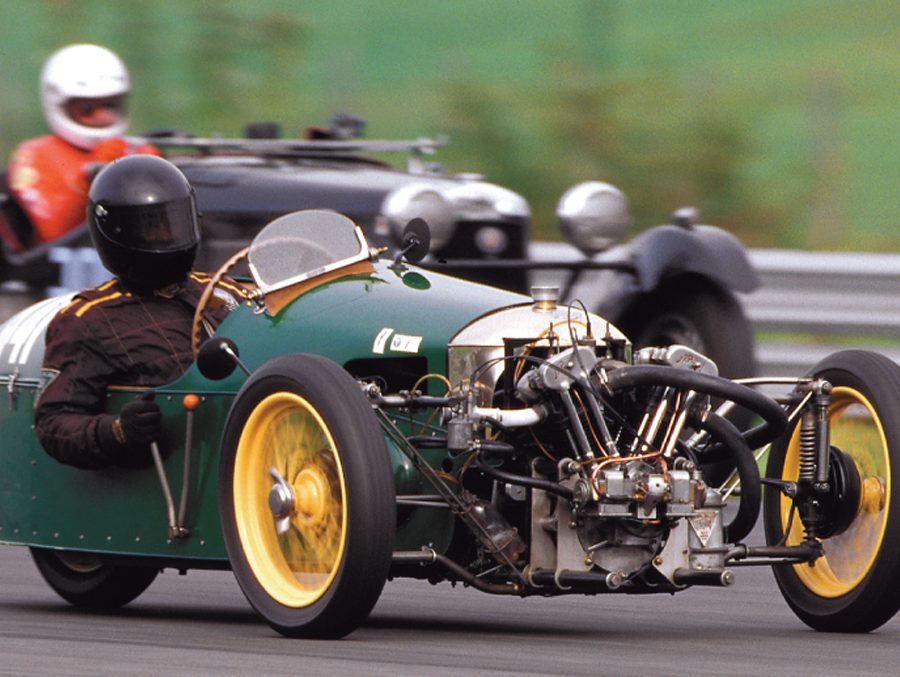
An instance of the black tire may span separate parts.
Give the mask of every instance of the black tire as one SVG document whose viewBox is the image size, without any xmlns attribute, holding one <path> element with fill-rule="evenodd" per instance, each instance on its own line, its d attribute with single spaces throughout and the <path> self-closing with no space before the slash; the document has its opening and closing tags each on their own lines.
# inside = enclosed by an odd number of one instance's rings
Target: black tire
<svg viewBox="0 0 900 677">
<path fill-rule="evenodd" d="M 648 346 L 663 346 L 678 343 L 694 349 L 711 358 L 718 366 L 720 375 L 731 379 L 754 376 L 755 372 L 753 331 L 738 301 L 731 292 L 699 277 L 686 277 L 662 281 L 664 286 L 640 298 L 625 311 L 617 324 L 637 348 Z"/>
<path fill-rule="evenodd" d="M 831 500 L 830 531 L 822 541 L 825 554 L 813 565 L 781 565 L 774 567 L 775 578 L 787 603 L 802 621 L 816 630 L 835 632 L 868 632 L 889 621 L 900 607 L 900 479 L 900 366 L 880 355 L 863 351 L 844 351 L 825 358 L 810 373 L 828 380 L 834 387 L 830 409 L 832 456 L 831 486 L 853 486 L 848 498 Z M 769 478 L 797 479 L 798 426 L 787 433 L 772 447 L 766 473 Z M 775 489 L 766 486 L 764 497 L 766 538 L 771 545 L 783 540 L 791 504 Z M 793 545 L 802 541 L 802 528 L 796 515 L 786 542 Z M 837 465 L 843 466 L 843 475 L 853 481 L 835 482 Z"/>
<path fill-rule="evenodd" d="M 272 627 L 286 636 L 338 638 L 350 633 L 366 619 L 381 593 L 389 571 L 395 530 L 395 494 L 392 467 L 382 432 L 370 406 L 356 382 L 336 363 L 318 356 L 296 354 L 273 359 L 258 369 L 237 394 L 226 425 L 219 475 L 219 507 L 226 549 L 236 578 L 248 601 Z M 270 493 L 282 493 L 273 505 Z M 279 535 L 277 524 L 286 530 Z"/>
<path fill-rule="evenodd" d="M 136 598 L 149 587 L 159 573 L 159 569 L 154 567 L 123 565 L 106 560 L 92 554 L 39 548 L 30 548 L 31 555 L 42 577 L 59 596 L 75 606 L 108 609 L 124 606 Z"/>
</svg>

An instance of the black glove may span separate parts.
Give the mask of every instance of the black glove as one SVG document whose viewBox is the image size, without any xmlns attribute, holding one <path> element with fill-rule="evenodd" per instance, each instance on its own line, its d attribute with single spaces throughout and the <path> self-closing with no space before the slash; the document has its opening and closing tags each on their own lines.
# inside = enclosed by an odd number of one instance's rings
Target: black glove
<svg viewBox="0 0 900 677">
<path fill-rule="evenodd" d="M 154 401 L 155 394 L 152 390 L 148 390 L 138 399 L 124 405 L 112 425 L 114 435 L 121 444 L 146 446 L 158 438 L 161 429 L 162 413 L 159 406 Z"/>
</svg>

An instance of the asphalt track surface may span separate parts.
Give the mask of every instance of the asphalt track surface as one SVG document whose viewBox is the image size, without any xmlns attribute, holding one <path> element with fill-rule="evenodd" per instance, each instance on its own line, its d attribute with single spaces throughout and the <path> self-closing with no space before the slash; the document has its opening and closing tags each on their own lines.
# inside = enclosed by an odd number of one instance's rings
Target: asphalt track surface
<svg viewBox="0 0 900 677">
<path fill-rule="evenodd" d="M 730 590 L 694 588 L 674 596 L 620 596 L 525 599 L 492 597 L 469 589 L 402 580 L 390 583 L 367 623 L 341 641 L 287 640 L 275 634 L 251 610 L 229 572 L 190 572 L 185 577 L 166 570 L 140 598 L 124 609 L 109 613 L 79 611 L 63 603 L 42 581 L 24 547 L 0 547 L 0 674 L 23 675 L 435 675 L 789 675 L 897 675 L 900 671 L 900 617 L 869 635 L 831 635 L 812 632 L 795 618 L 780 597 L 768 568 L 738 569 L 738 581 Z"/>
</svg>

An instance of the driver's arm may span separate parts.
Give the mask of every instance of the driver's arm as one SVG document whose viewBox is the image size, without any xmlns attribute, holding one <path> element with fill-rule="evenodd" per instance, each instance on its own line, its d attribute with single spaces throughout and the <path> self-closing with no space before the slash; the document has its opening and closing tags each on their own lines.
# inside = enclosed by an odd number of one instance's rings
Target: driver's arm
<svg viewBox="0 0 900 677">
<path fill-rule="evenodd" d="M 84 221 L 87 200 L 88 180 L 82 169 L 88 153 L 70 146 L 56 138 L 48 136 L 22 143 L 12 154 L 8 170 L 8 179 L 11 190 L 17 202 L 27 214 L 35 229 L 37 243 L 49 242 L 70 231 Z"/>
<path fill-rule="evenodd" d="M 159 430 L 161 416 L 158 406 L 153 401 L 141 400 L 125 405 L 118 416 L 104 412 L 108 388 L 114 378 L 118 367 L 113 357 L 116 351 L 105 343 L 94 327 L 74 314 L 62 313 L 48 327 L 42 376 L 47 380 L 35 408 L 35 431 L 45 450 L 60 462 L 82 468 L 98 468 L 116 464 L 130 464 L 146 456 L 149 441 Z"/>
</svg>

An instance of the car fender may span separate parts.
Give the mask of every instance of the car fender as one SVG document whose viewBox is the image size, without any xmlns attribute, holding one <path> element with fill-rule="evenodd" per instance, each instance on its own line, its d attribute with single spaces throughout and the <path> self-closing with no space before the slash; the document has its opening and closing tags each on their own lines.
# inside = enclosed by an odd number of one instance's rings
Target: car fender
<svg viewBox="0 0 900 677">
<path fill-rule="evenodd" d="M 720 228 L 702 225 L 686 228 L 664 224 L 644 231 L 629 242 L 610 249 L 594 257 L 597 263 L 629 264 L 632 270 L 585 270 L 575 275 L 573 279 L 561 283 L 566 289 L 565 296 L 567 301 L 581 299 L 599 314 L 616 321 L 640 298 L 659 288 L 663 281 L 685 276 L 701 276 L 723 291 L 751 292 L 759 286 L 760 282 L 743 246 L 737 238 Z"/>
<path fill-rule="evenodd" d="M 721 286 L 735 291 L 747 293 L 758 288 L 760 281 L 741 242 L 731 234 L 714 226 L 698 225 L 690 228 L 668 225 L 662 225 L 643 232 L 625 246 L 625 253 L 635 266 L 636 282 L 640 292 L 648 292 L 658 287 L 663 279 L 691 273 L 704 276 Z"/>
</svg>

